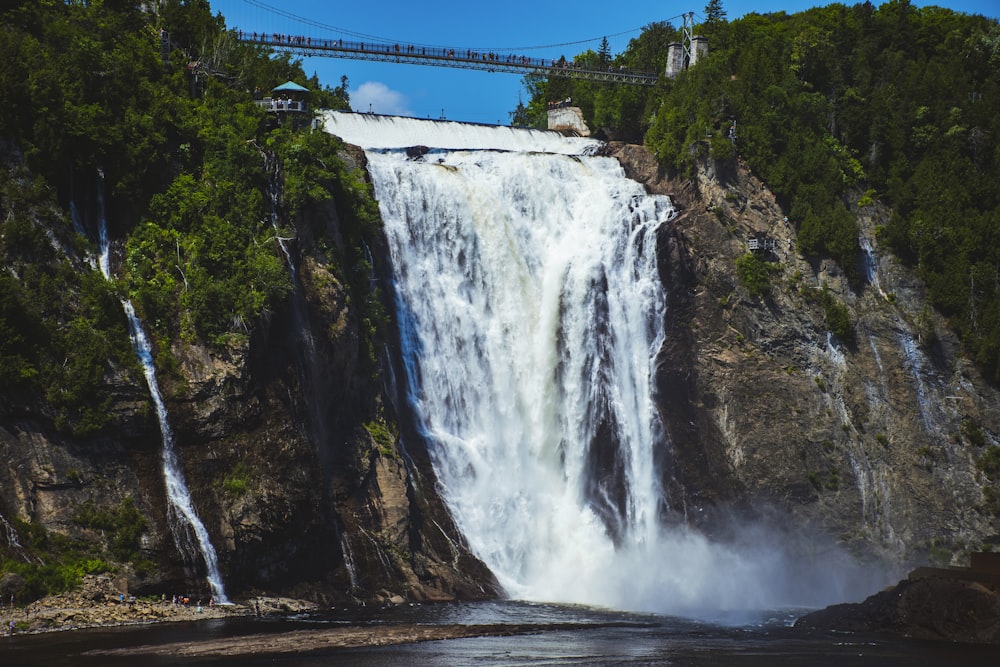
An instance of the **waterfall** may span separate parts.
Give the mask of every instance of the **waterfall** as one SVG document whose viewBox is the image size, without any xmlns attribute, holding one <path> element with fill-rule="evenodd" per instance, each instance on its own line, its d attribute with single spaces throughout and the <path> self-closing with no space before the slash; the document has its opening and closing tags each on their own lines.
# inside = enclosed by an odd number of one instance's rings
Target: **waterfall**
<svg viewBox="0 0 1000 667">
<path fill-rule="evenodd" d="M 597 156 L 595 141 L 568 139 L 553 133 L 439 123 L 329 112 L 325 129 L 365 148 L 390 250 L 397 315 L 410 407 L 426 441 L 444 499 L 470 546 L 513 598 L 676 613 L 754 609 L 821 602 L 809 595 L 831 595 L 823 585 L 788 583 L 789 562 L 761 531 L 734 546 L 712 542 L 691 528 L 665 524 L 662 460 L 669 445 L 654 397 L 654 362 L 662 346 L 669 305 L 656 264 L 657 232 L 674 214 L 668 197 L 648 195 L 641 184 L 628 180 L 616 160 Z"/>
<path fill-rule="evenodd" d="M 327 112 L 324 118 L 325 130 L 368 149 L 394 148 L 422 146 L 439 148 L 559 153 L 571 155 L 596 152 L 602 143 L 594 140 L 565 137 L 555 132 L 471 124 L 449 121 L 431 122 L 410 118 L 336 112 Z"/>
<path fill-rule="evenodd" d="M 25 558 L 24 549 L 19 540 L 19 537 L 15 528 L 1 513 L 0 515 L 0 533 L 2 537 L 1 541 L 6 544 L 7 548 L 15 553 L 21 558 Z"/>
<path fill-rule="evenodd" d="M 225 594 L 216 552 L 210 540 L 207 530 L 197 514 L 176 454 L 174 437 L 168 419 L 168 414 L 159 389 L 151 346 L 132 304 L 127 298 L 121 300 L 127 318 L 131 340 L 143 370 L 156 411 L 162 438 L 162 468 L 168 500 L 168 521 L 178 548 L 187 559 L 192 560 L 196 550 L 201 556 L 206 568 L 206 577 L 216 601 L 221 604 L 229 604 Z M 99 252 L 98 265 L 103 276 L 110 281 L 110 244 L 103 195 L 103 172 L 99 172 L 100 180 L 98 191 Z"/>
<path fill-rule="evenodd" d="M 870 238 L 862 233 L 859 237 L 859 243 L 864 254 L 864 261 L 867 280 L 885 300 L 888 296 L 881 286 L 878 271 L 879 263 L 879 259 L 875 251 Z"/>
<path fill-rule="evenodd" d="M 280 164 L 272 152 L 258 147 L 263 160 L 264 171 L 267 177 L 267 190 L 270 221 L 280 248 L 286 260 L 293 282 L 297 281 L 297 270 L 287 243 L 288 239 L 281 236 L 279 212 L 281 204 Z"/>
</svg>

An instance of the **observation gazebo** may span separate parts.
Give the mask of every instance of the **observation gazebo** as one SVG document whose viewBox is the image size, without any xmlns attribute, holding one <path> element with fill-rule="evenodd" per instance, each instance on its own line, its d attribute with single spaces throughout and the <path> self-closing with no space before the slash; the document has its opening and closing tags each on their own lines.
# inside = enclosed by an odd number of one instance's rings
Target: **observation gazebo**
<svg viewBox="0 0 1000 667">
<path fill-rule="evenodd" d="M 308 107 L 306 99 L 310 90 L 292 81 L 288 81 L 272 89 L 271 96 L 267 96 L 257 100 L 257 104 L 270 113 L 304 113 L 308 111 Z"/>
</svg>

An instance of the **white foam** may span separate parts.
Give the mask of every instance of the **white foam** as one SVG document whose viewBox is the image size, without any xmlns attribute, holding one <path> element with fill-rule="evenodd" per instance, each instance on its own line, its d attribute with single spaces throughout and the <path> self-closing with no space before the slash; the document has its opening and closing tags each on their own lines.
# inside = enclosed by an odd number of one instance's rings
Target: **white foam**
<svg viewBox="0 0 1000 667">
<path fill-rule="evenodd" d="M 334 111 L 328 111 L 323 114 L 324 129 L 350 143 L 369 149 L 387 149 L 420 146 L 443 149 L 464 149 L 543 152 L 571 155 L 585 155 L 594 153 L 602 144 L 595 140 L 562 136 L 557 132 L 499 126 L 481 125 L 448 121 L 427 121 L 413 118 Z"/>
</svg>

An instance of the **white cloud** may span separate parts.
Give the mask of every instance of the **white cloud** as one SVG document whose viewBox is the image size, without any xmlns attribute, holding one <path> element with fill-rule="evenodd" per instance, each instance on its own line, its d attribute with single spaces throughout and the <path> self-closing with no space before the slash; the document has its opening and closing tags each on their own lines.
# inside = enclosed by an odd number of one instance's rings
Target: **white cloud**
<svg viewBox="0 0 1000 667">
<path fill-rule="evenodd" d="M 409 116 L 414 116 L 413 112 L 408 107 L 408 101 L 405 95 L 390 88 L 381 82 L 370 81 L 361 84 L 349 93 L 352 107 L 356 112 L 366 112 L 371 111 L 378 114 Z"/>
</svg>

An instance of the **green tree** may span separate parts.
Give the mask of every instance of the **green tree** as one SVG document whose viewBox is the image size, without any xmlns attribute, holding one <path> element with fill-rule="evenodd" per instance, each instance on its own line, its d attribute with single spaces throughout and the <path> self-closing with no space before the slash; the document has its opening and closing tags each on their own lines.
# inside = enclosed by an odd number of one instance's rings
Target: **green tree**
<svg viewBox="0 0 1000 667">
<path fill-rule="evenodd" d="M 597 54 L 599 65 L 608 65 L 611 61 L 611 54 L 609 42 L 606 37 L 603 37 Z"/>
<path fill-rule="evenodd" d="M 723 7 L 722 0 L 709 0 L 704 9 L 705 23 L 706 27 L 712 30 L 716 29 L 719 25 L 725 22 L 726 16 L 726 12 Z"/>
</svg>

